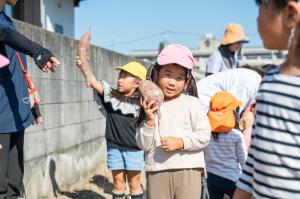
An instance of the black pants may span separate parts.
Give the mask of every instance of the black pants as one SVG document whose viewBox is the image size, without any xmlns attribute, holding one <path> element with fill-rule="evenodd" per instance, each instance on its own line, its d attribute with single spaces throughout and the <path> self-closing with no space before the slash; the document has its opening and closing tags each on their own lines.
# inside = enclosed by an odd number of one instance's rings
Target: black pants
<svg viewBox="0 0 300 199">
<path fill-rule="evenodd" d="M 234 192 L 236 188 L 235 182 L 230 180 L 208 172 L 207 183 L 210 199 L 223 199 L 224 195 L 225 194 L 227 194 L 231 199 L 233 196 Z"/>
<path fill-rule="evenodd" d="M 0 199 L 16 199 L 21 194 L 21 190 L 23 186 L 23 182 L 24 165 L 23 161 L 24 161 L 23 157 L 24 135 L 24 131 L 19 131 L 19 132 L 4 134 L 0 134 L 0 192 Z"/>
</svg>

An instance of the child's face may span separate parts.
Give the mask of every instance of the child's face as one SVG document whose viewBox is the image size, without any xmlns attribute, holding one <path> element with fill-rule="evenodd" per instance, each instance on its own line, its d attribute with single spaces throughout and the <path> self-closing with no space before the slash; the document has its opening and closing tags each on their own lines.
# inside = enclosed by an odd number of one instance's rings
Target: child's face
<svg viewBox="0 0 300 199">
<path fill-rule="evenodd" d="M 264 45 L 267 49 L 275 49 L 282 50 L 287 48 L 288 41 L 290 30 L 286 29 L 284 23 L 284 19 L 285 15 L 283 11 L 283 9 L 277 8 L 274 4 L 272 0 L 266 1 L 262 0 L 260 5 L 259 6 L 259 14 L 257 19 L 258 29 L 260 35 Z"/>
<path fill-rule="evenodd" d="M 134 76 L 130 74 L 125 71 L 121 70 L 119 74 L 118 81 L 117 80 L 118 91 L 126 96 L 128 96 L 132 95 L 136 88 L 137 89 L 139 85 L 139 83 L 140 81 Z"/>
<path fill-rule="evenodd" d="M 186 70 L 182 67 L 176 64 L 169 64 L 161 67 L 161 68 L 158 75 L 158 83 L 159 87 L 163 90 L 165 100 L 170 100 L 175 98 L 178 97 L 183 90 L 185 86 L 186 80 Z"/>
</svg>

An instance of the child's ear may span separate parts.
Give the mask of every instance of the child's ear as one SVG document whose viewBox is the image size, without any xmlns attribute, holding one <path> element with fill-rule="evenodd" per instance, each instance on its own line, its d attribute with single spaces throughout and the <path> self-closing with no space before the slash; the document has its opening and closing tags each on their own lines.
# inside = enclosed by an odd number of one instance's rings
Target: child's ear
<svg viewBox="0 0 300 199">
<path fill-rule="evenodd" d="M 140 78 L 139 80 L 138 78 L 135 82 L 134 88 L 138 88 L 141 82 Z"/>
<path fill-rule="evenodd" d="M 284 16 L 284 21 L 287 28 L 291 29 L 297 26 L 297 25 L 300 21 L 300 9 L 297 3 L 298 2 L 293 1 L 289 1 L 285 9 Z"/>
</svg>

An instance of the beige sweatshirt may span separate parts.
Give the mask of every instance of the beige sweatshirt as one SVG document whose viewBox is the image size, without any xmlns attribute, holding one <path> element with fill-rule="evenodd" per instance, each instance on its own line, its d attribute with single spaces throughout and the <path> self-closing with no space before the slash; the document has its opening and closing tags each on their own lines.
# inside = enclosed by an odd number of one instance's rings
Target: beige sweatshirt
<svg viewBox="0 0 300 199">
<path fill-rule="evenodd" d="M 173 100 L 164 102 L 163 103 L 160 108 L 160 118 L 156 120 L 155 127 L 151 128 L 147 127 L 145 123 L 137 130 L 136 139 L 139 147 L 145 151 L 145 167 L 146 171 L 158 171 L 172 169 L 197 168 L 204 168 L 205 166 L 203 150 L 209 143 L 211 132 L 209 121 L 207 116 L 201 106 L 198 98 L 182 94 L 177 98 Z M 184 150 L 177 150 L 173 152 L 166 152 L 161 149 L 160 137 L 165 137 L 167 136 L 171 136 L 183 139 L 184 145 Z"/>
</svg>

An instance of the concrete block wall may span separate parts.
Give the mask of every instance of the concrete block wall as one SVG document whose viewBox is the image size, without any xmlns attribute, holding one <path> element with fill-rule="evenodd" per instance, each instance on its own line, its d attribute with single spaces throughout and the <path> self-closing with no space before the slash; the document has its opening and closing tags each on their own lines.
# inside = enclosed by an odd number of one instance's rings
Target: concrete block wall
<svg viewBox="0 0 300 199">
<path fill-rule="evenodd" d="M 105 129 L 105 120 L 98 110 L 94 101 L 93 90 L 87 89 L 81 73 L 75 65 L 76 50 L 78 42 L 71 38 L 58 34 L 46 31 L 26 23 L 14 21 L 18 30 L 29 38 L 52 51 L 57 58 L 61 61 L 62 66 L 54 73 L 43 73 L 28 57 L 28 67 L 29 73 L 41 96 L 42 100 L 40 106 L 44 121 L 43 125 L 30 127 L 26 130 L 25 139 L 25 170 L 24 183 L 27 199 L 37 199 L 46 198 L 67 187 L 71 184 L 83 178 L 93 171 L 98 167 L 106 164 Z M 99 79 L 103 79 L 114 85 L 117 78 L 118 72 L 113 69 L 117 66 L 127 63 L 131 58 L 124 55 L 94 46 L 92 46 L 90 53 L 90 64 L 95 75 Z"/>
</svg>

